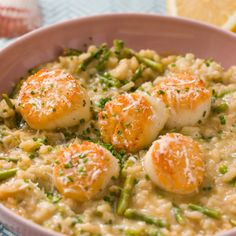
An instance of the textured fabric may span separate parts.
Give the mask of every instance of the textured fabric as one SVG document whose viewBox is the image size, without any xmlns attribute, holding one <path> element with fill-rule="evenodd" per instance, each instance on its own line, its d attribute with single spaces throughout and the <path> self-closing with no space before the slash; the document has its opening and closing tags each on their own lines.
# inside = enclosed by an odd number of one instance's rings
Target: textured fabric
<svg viewBox="0 0 236 236">
<path fill-rule="evenodd" d="M 49 25 L 58 22 L 79 17 L 86 16 L 101 14 L 106 13 L 129 13 L 133 12 L 146 13 L 155 13 L 164 14 L 166 10 L 166 5 L 165 0 L 39 0 L 40 8 L 41 6 L 44 21 L 43 22 L 44 25 Z M 15 236 L 6 229 L 0 224 L 0 236 Z M 0 39 L 0 48 L 2 48 L 13 40 Z"/>
</svg>

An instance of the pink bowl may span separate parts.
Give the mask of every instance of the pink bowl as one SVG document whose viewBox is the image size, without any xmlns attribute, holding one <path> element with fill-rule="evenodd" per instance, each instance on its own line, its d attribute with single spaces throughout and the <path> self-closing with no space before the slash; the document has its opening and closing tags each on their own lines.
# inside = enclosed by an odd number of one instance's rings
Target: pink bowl
<svg viewBox="0 0 236 236">
<path fill-rule="evenodd" d="M 73 20 L 58 24 L 45 28 L 37 30 L 20 38 L 6 48 L 0 51 L 0 93 L 9 91 L 14 83 L 29 69 L 37 65 L 53 59 L 58 55 L 63 47 L 83 48 L 88 44 L 99 44 L 105 42 L 111 43 L 115 39 L 123 39 L 127 45 L 135 49 L 148 48 L 153 49 L 160 53 L 166 53 L 170 54 L 177 53 L 185 53 L 189 52 L 194 53 L 197 57 L 212 58 L 221 63 L 225 68 L 236 63 L 236 35 L 208 25 L 180 18 L 153 15 L 135 14 L 112 14 L 110 15 L 105 15 L 89 17 Z M 61 235 L 52 232 L 18 216 L 0 204 L 0 221 L 20 236 L 44 236 Z M 236 230 L 232 230 L 220 235 L 236 235 Z"/>
</svg>

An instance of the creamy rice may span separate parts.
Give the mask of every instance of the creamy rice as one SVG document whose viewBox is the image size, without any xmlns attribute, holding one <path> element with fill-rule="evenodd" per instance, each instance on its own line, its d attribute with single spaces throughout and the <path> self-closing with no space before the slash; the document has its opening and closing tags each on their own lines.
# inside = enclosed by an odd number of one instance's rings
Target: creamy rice
<svg viewBox="0 0 236 236">
<path fill-rule="evenodd" d="M 191 127 L 184 127 L 175 131 L 191 137 L 199 143 L 204 155 L 204 160 L 206 169 L 203 184 L 199 187 L 199 192 L 188 195 L 181 195 L 169 193 L 157 188 L 145 174 L 142 165 L 142 159 L 147 150 L 142 150 L 134 154 L 115 153 L 123 158 L 123 160 L 130 159 L 135 163 L 127 168 L 126 172 L 133 175 L 136 181 L 128 207 L 135 209 L 147 215 L 160 219 L 164 219 L 170 224 L 170 228 L 160 228 L 159 232 L 167 236 L 213 235 L 218 232 L 231 229 L 236 222 L 236 149 L 236 65 L 226 70 L 219 64 L 210 59 L 200 59 L 191 54 L 162 57 L 152 50 L 140 50 L 138 55 L 162 64 L 165 72 L 161 73 L 149 67 L 145 67 L 137 80 L 131 81 L 141 64 L 134 55 L 120 60 L 114 52 L 114 47 L 105 64 L 105 72 L 115 79 L 112 85 L 107 85 L 98 73 L 96 66 L 99 60 L 95 59 L 87 66 L 86 71 L 78 72 L 78 66 L 96 50 L 96 46 L 89 46 L 87 51 L 77 55 L 62 55 L 56 60 L 39 67 L 51 69 L 60 68 L 73 75 L 87 90 L 92 102 L 93 119 L 76 127 L 52 131 L 31 130 L 24 121 L 19 121 L 16 127 L 15 120 L 19 120 L 14 109 L 10 108 L 4 99 L 0 102 L 0 170 L 17 169 L 16 175 L 0 182 L 0 202 L 18 214 L 43 226 L 62 233 L 66 235 L 159 235 L 156 233 L 148 234 L 147 231 L 156 229 L 156 226 L 140 221 L 125 218 L 116 214 L 115 209 L 123 183 L 122 176 L 94 199 L 83 203 L 64 198 L 58 193 L 53 183 L 52 174 L 52 169 L 58 152 L 70 143 L 79 143 L 83 140 L 90 139 L 96 142 L 101 140 L 96 117 L 98 112 L 102 109 L 102 104 L 107 98 L 111 99 L 122 93 L 140 90 L 149 93 L 154 85 L 160 81 L 162 77 L 174 72 L 187 72 L 199 76 L 213 92 L 211 114 L 205 122 Z M 198 211 L 193 211 L 187 206 L 190 202 L 219 211 L 221 215 L 220 219 L 214 219 Z M 173 202 L 181 209 L 184 220 L 183 225 L 177 222 L 174 213 Z M 221 104 L 227 104 L 227 109 L 218 112 L 216 108 Z M 18 93 L 17 91 L 13 96 L 11 101 L 15 103 Z M 171 131 L 164 129 L 162 135 Z"/>
</svg>

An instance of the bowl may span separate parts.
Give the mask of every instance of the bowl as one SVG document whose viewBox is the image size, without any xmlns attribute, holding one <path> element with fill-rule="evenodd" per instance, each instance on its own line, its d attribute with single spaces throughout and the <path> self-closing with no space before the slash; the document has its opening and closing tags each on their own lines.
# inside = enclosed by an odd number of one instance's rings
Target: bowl
<svg viewBox="0 0 236 236">
<path fill-rule="evenodd" d="M 51 60 L 57 57 L 64 47 L 83 48 L 90 44 L 99 44 L 105 42 L 111 44 L 114 39 L 123 39 L 127 45 L 135 49 L 148 48 L 155 50 L 161 54 L 170 54 L 193 53 L 198 57 L 207 58 L 211 58 L 221 63 L 225 68 L 236 63 L 236 49 L 236 37 L 233 33 L 227 32 L 215 27 L 201 23 L 181 18 L 154 15 L 136 14 L 109 14 L 104 15 L 89 17 L 72 20 L 37 30 L 22 37 L 15 41 L 4 49 L 0 51 L 0 93 L 10 91 L 14 83 L 31 68 L 37 65 Z M 62 235 L 46 229 L 19 216 L 0 204 L 0 221 L 19 236 L 43 236 Z M 220 234 L 225 236 L 236 235 L 236 229 Z"/>
</svg>

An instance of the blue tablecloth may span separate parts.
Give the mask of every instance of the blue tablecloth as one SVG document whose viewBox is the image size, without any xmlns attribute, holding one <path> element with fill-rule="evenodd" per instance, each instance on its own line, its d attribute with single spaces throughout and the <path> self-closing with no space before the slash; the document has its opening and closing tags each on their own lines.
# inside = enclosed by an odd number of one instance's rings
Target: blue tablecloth
<svg viewBox="0 0 236 236">
<path fill-rule="evenodd" d="M 101 14 L 106 13 L 117 13 L 126 12 L 155 13 L 164 14 L 166 11 L 166 4 L 165 0 L 39 0 L 39 3 L 42 10 L 44 22 L 42 23 L 45 25 L 49 25 L 54 23 L 63 21 L 69 19 L 85 16 Z M 5 228 L 0 224 L 0 236 L 15 236 Z M 4 39 L 0 39 L 0 48 L 6 46 L 11 40 Z"/>
</svg>

